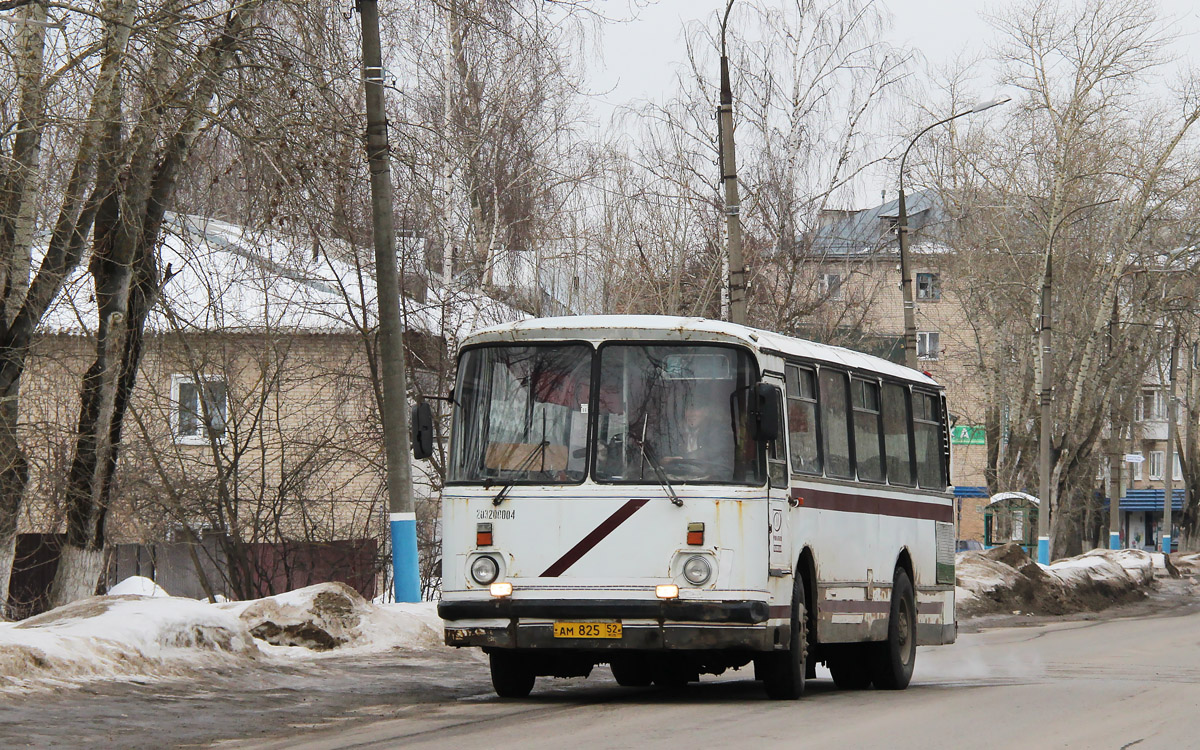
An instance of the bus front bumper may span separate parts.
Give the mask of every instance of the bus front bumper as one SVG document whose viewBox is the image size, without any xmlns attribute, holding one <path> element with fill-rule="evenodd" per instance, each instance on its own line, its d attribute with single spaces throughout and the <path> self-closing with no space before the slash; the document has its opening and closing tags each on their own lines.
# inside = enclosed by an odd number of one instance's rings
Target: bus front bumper
<svg viewBox="0 0 1200 750">
<path fill-rule="evenodd" d="M 765 601 L 595 600 L 496 599 L 490 600 L 442 601 L 438 610 L 445 623 L 446 645 L 504 648 L 663 650 L 721 649 L 770 651 L 789 641 L 787 620 L 770 620 L 771 611 Z M 621 638 L 555 638 L 553 626 L 555 622 L 621 622 Z"/>
</svg>

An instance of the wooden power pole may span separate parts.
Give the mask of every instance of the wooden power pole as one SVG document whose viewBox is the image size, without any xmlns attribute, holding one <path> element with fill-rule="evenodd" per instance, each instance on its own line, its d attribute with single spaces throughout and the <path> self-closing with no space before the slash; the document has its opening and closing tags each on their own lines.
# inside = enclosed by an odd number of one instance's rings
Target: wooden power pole
<svg viewBox="0 0 1200 750">
<path fill-rule="evenodd" d="M 739 192 L 737 178 L 732 108 L 733 102 L 727 57 L 725 51 L 725 31 L 733 0 L 729 0 L 721 26 L 720 89 L 720 102 L 718 108 L 719 152 L 719 163 L 725 203 L 727 255 L 728 263 L 729 318 L 731 322 L 744 325 L 747 321 L 747 307 Z"/>
<path fill-rule="evenodd" d="M 395 602 L 416 602 L 421 600 L 416 537 L 416 525 L 408 447 L 407 390 L 399 301 L 400 293 L 393 214 L 393 189 L 391 177 L 377 0 L 357 0 L 362 32 L 363 77 L 365 86 L 367 117 L 366 147 L 370 176 L 379 325 L 377 346 L 381 363 L 383 400 L 381 414 L 384 440 Z"/>
</svg>

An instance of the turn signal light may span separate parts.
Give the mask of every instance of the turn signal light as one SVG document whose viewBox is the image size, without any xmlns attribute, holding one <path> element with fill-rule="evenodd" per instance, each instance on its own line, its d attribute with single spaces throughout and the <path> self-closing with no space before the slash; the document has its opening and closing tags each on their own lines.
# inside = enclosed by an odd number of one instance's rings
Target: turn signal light
<svg viewBox="0 0 1200 750">
<path fill-rule="evenodd" d="M 704 545 L 704 523 L 700 522 L 693 522 L 688 524 L 687 531 L 687 544 L 693 546 Z"/>
<path fill-rule="evenodd" d="M 491 596 L 500 598 L 510 596 L 513 591 L 513 586 L 510 581 L 491 583 L 489 588 Z"/>
<path fill-rule="evenodd" d="M 486 547 L 493 545 L 492 523 L 478 523 L 477 530 L 476 547 Z"/>
<path fill-rule="evenodd" d="M 662 584 L 656 586 L 655 591 L 657 597 L 661 599 L 674 599 L 679 597 L 679 587 L 675 584 Z"/>
</svg>

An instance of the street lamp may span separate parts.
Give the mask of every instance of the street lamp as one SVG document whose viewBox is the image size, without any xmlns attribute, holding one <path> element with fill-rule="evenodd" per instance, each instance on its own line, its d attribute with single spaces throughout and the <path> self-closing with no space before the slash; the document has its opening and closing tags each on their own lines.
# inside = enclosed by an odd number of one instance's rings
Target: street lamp
<svg viewBox="0 0 1200 750">
<path fill-rule="evenodd" d="M 1010 101 L 1009 97 L 981 102 L 971 108 L 942 119 L 925 128 L 914 137 L 903 153 L 900 165 L 899 197 L 897 227 L 902 280 L 905 365 L 917 370 L 915 307 L 911 275 L 909 269 L 908 246 L 907 236 L 908 226 L 904 186 L 905 164 L 909 153 L 921 136 L 933 129 L 960 117 L 981 112 Z"/>
</svg>

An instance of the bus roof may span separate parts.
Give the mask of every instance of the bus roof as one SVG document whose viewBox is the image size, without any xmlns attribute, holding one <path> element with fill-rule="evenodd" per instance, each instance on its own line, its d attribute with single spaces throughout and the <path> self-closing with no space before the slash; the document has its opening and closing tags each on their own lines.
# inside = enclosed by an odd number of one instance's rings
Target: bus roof
<svg viewBox="0 0 1200 750">
<path fill-rule="evenodd" d="M 838 364 L 848 368 L 869 371 L 919 384 L 940 387 L 932 378 L 921 372 L 881 358 L 841 347 L 824 344 L 732 323 L 701 318 L 651 315 L 594 315 L 527 319 L 485 328 L 471 334 L 462 341 L 462 346 L 493 342 L 508 343 L 541 340 L 578 340 L 599 341 L 622 338 L 688 342 L 695 341 L 712 341 L 743 344 L 759 350 L 771 350 L 807 359 Z"/>
</svg>

